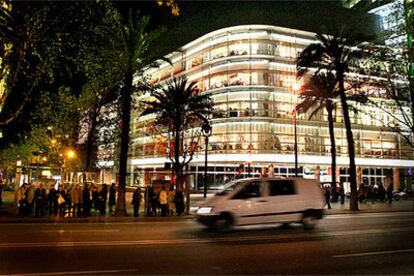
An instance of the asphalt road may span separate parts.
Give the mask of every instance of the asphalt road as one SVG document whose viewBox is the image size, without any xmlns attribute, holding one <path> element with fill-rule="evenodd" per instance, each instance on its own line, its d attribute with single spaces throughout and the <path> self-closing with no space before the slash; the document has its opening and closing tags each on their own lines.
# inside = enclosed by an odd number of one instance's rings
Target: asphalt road
<svg viewBox="0 0 414 276">
<path fill-rule="evenodd" d="M 331 215 L 324 218 L 315 231 L 304 231 L 299 223 L 286 228 L 276 225 L 262 227 L 243 227 L 229 233 L 215 233 L 207 231 L 193 220 L 187 219 L 172 221 L 113 223 L 27 224 L 0 224 L 0 274 L 50 275 L 131 274 L 316 274 L 325 274 L 414 275 L 414 246 L 413 242 L 414 212 L 389 212 L 387 213 L 374 213 Z"/>
</svg>

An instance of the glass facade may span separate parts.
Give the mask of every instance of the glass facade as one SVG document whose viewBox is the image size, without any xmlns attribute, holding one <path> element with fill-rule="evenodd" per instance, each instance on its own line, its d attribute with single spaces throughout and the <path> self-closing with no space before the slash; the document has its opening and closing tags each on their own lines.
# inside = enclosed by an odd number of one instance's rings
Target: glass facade
<svg viewBox="0 0 414 276">
<path fill-rule="evenodd" d="M 306 32 L 278 27 L 249 25 L 227 28 L 206 35 L 184 46 L 168 56 L 174 64 L 162 63 L 160 67 L 148 71 L 153 83 L 162 83 L 171 78 L 185 75 L 189 80 L 196 81 L 199 92 L 210 94 L 220 115 L 212 119 L 212 135 L 209 140 L 209 182 L 222 183 L 239 171 L 240 164 L 249 164 L 250 170 L 243 170 L 244 174 L 259 175 L 263 166 L 274 165 L 276 175 L 292 175 L 294 143 L 293 109 L 298 100 L 291 88 L 296 82 L 295 60 L 298 53 L 314 40 L 314 34 Z M 381 127 L 383 121 L 390 120 L 385 113 L 372 107 L 367 114 L 351 113 L 357 158 L 363 159 L 367 166 L 379 166 L 382 162 L 369 162 L 376 159 L 391 159 L 413 163 L 413 151 L 398 135 Z M 309 120 L 310 113 L 299 114 L 297 125 L 299 162 L 301 167 L 301 174 L 309 166 L 330 164 L 330 142 L 326 111 L 322 111 Z M 151 117 L 138 117 L 139 112 L 135 112 L 131 121 L 131 133 L 132 143 L 130 147 L 131 175 L 134 179 L 134 172 L 149 168 L 154 169 L 163 167 L 166 161 L 166 144 L 149 132 Z M 335 112 L 335 135 L 338 159 L 338 165 L 346 167 L 347 147 L 346 137 L 340 107 Z M 205 145 L 201 144 L 199 152 L 189 169 L 195 176 L 194 185 L 200 182 L 200 174 L 204 171 L 203 162 Z M 341 176 L 346 178 L 346 171 Z"/>
</svg>

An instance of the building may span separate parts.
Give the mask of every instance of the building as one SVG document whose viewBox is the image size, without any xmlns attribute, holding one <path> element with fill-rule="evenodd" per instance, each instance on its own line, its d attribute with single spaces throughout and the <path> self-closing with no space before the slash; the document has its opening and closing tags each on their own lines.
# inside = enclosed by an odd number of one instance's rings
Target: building
<svg viewBox="0 0 414 276">
<path fill-rule="evenodd" d="M 148 70 L 153 82 L 161 83 L 175 76 L 184 76 L 196 82 L 201 93 L 209 93 L 213 99 L 217 108 L 225 116 L 212 119 L 212 134 L 209 145 L 208 183 L 212 186 L 219 186 L 238 175 L 247 176 L 259 176 L 263 170 L 273 171 L 274 175 L 287 176 L 294 176 L 294 137 L 293 110 L 298 97 L 291 88 L 296 82 L 295 60 L 298 53 L 309 44 L 315 42 L 315 33 L 304 29 L 299 31 L 300 24 L 290 23 L 298 28 L 286 27 L 268 18 L 268 24 L 263 23 L 263 18 L 258 19 L 257 14 L 252 14 L 249 20 L 244 19 L 242 24 L 236 24 L 233 17 L 221 27 L 198 36 L 194 32 L 186 38 L 179 37 L 171 43 L 175 45 L 187 39 L 188 42 L 169 51 L 168 58 L 172 61 L 172 65 L 164 61 L 159 68 Z M 393 175 L 395 181 L 399 182 L 402 175 L 411 175 L 414 164 L 414 153 L 395 133 L 381 128 L 380 120 L 387 120 L 386 115 L 373 108 L 371 117 L 352 114 L 353 131 L 356 145 L 356 163 L 361 169 L 363 181 L 367 183 L 384 183 L 386 175 Z M 165 168 L 165 145 L 154 136 L 148 134 L 147 129 L 151 121 L 150 117 L 138 117 L 138 111 L 131 120 L 131 140 L 129 168 L 129 184 L 147 184 L 156 179 L 170 180 L 169 172 Z M 312 178 L 318 170 L 322 180 L 330 181 L 330 142 L 326 114 L 320 113 L 310 121 L 308 114 L 301 114 L 297 121 L 299 176 Z M 337 150 L 337 161 L 339 181 L 348 182 L 348 169 L 347 144 L 341 116 L 338 109 L 335 127 Z M 204 164 L 204 145 L 200 145 L 202 150 L 195 156 L 188 169 L 193 187 L 200 188 L 203 182 Z M 207 23 L 201 29 L 210 31 L 215 23 Z M 313 10 L 304 10 L 304 17 Z"/>
</svg>

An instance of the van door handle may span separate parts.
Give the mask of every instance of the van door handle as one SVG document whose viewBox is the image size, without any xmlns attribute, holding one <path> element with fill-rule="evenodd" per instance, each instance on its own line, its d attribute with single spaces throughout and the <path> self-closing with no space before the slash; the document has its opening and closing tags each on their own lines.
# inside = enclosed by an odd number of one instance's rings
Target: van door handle
<svg viewBox="0 0 414 276">
<path fill-rule="evenodd" d="M 267 202 L 267 200 L 260 200 L 257 202 L 262 203 Z"/>
</svg>

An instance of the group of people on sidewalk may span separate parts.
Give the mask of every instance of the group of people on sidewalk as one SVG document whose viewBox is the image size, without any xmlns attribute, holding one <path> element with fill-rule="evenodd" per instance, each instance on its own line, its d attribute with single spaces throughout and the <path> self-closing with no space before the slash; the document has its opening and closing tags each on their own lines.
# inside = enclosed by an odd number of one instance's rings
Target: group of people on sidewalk
<svg viewBox="0 0 414 276">
<path fill-rule="evenodd" d="M 96 214 L 104 216 L 106 213 L 106 206 L 109 205 L 109 210 L 111 213 L 116 202 L 116 188 L 114 183 L 108 188 L 108 184 L 97 185 L 88 183 L 72 185 L 57 185 L 59 186 L 52 185 L 48 191 L 42 183 L 35 185 L 28 183 L 24 183 L 17 191 L 18 215 L 23 217 L 34 214 L 35 217 L 43 217 L 48 214 L 49 216 L 70 217 L 89 217 L 93 209 Z M 109 202 L 108 200 L 109 193 Z"/>
<path fill-rule="evenodd" d="M 52 185 L 48 188 L 42 183 L 34 185 L 31 183 L 25 183 L 17 190 L 16 199 L 18 206 L 18 215 L 22 217 L 30 216 L 41 217 L 49 216 L 64 217 L 79 217 L 102 216 L 106 215 L 107 209 L 112 214 L 116 201 L 116 197 L 117 189 L 114 182 L 109 187 L 106 183 L 101 185 L 85 183 Z M 175 214 L 180 215 L 184 212 L 185 206 L 184 195 L 182 191 L 176 191 L 172 184 L 168 191 L 164 185 L 158 192 L 153 186 L 147 187 L 143 195 L 140 187 L 136 188 L 132 195 L 131 205 L 133 206 L 134 213 L 134 217 L 138 217 L 140 213 L 140 207 L 143 203 L 147 215 L 152 216 L 167 216 Z"/>
<path fill-rule="evenodd" d="M 393 186 L 391 182 L 386 188 L 383 183 L 375 184 L 371 184 L 367 186 L 362 183 L 361 183 L 358 188 L 358 199 L 360 203 L 365 203 L 368 201 L 374 202 L 378 200 L 382 202 L 387 201 L 391 204 L 392 203 L 393 195 Z"/>
<path fill-rule="evenodd" d="M 392 183 L 389 183 L 386 188 L 383 183 L 366 185 L 364 183 L 360 183 L 358 187 L 357 194 L 359 203 L 367 203 L 368 200 L 373 203 L 377 200 L 383 202 L 387 200 L 391 205 L 393 196 L 393 187 Z M 322 187 L 325 201 L 325 206 L 328 206 L 328 210 L 332 208 L 330 202 L 338 202 L 340 197 L 340 203 L 343 204 L 345 203 L 345 197 L 346 197 L 343 184 L 337 183 L 336 187 L 332 188 L 330 184 L 326 184 Z"/>
<path fill-rule="evenodd" d="M 184 212 L 184 195 L 182 191 L 174 189 L 174 185 L 171 185 L 168 192 L 164 184 L 159 192 L 155 191 L 153 186 L 149 187 L 145 192 L 146 206 L 146 211 L 147 215 L 152 216 L 157 216 L 158 213 L 162 216 L 166 216 L 175 214 L 179 216 Z M 134 206 L 134 215 L 135 213 L 135 204 Z"/>
</svg>

